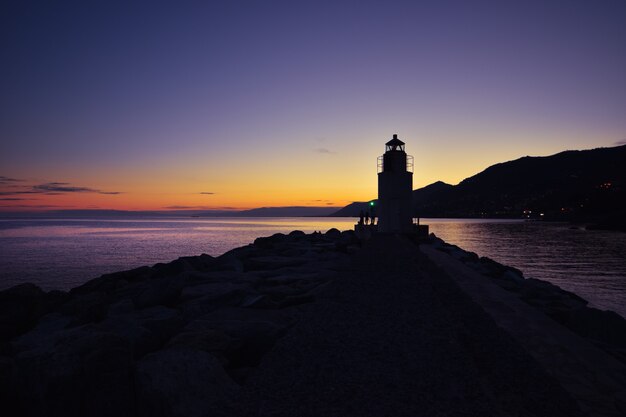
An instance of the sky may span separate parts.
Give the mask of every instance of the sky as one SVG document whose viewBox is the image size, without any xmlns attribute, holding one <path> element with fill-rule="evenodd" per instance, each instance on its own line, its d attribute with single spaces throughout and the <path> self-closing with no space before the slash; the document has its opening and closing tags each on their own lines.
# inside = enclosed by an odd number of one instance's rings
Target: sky
<svg viewBox="0 0 626 417">
<path fill-rule="evenodd" d="M 570 149 L 586 149 L 626 144 L 626 4 L 623 0 L 513 1 L 270 1 L 33 1 L 2 1 L 0 19 L 0 211 L 91 208 L 131 210 L 200 209 L 241 209 L 265 206 L 340 206 L 377 197 L 376 159 L 384 150 L 384 144 L 396 132 L 415 159 L 414 189 L 441 180 L 453 185 L 493 164 L 527 156 L 543 156 Z"/>
</svg>

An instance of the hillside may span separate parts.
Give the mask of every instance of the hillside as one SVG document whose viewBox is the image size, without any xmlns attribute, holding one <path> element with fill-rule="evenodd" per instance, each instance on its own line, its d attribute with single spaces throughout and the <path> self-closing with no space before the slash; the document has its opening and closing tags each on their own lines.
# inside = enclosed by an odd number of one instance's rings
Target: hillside
<svg viewBox="0 0 626 417">
<path fill-rule="evenodd" d="M 306 217 L 327 216 L 333 213 L 336 209 L 336 207 L 315 207 L 289 206 L 287 207 L 264 207 L 234 212 L 231 216 L 248 217 Z"/>
<path fill-rule="evenodd" d="M 604 222 L 623 221 L 620 216 L 626 204 L 625 180 L 626 174 L 626 145 L 621 146 L 580 151 L 567 151 L 545 157 L 525 157 L 512 161 L 496 164 L 454 186 L 438 182 L 413 191 L 415 216 L 426 217 L 501 217 L 518 218 L 523 217 Z M 355 216 L 354 210 L 360 203 L 354 203 L 333 214 Z"/>
<path fill-rule="evenodd" d="M 358 217 L 361 211 L 365 211 L 369 209 L 369 202 L 354 202 L 329 215 L 332 217 Z M 378 200 L 371 200 L 375 202 Z"/>
<path fill-rule="evenodd" d="M 428 211 L 439 211 L 438 202 L 444 195 L 444 194 L 455 187 L 440 181 L 437 182 L 413 191 L 413 199 L 415 203 L 415 210 L 421 210 L 428 206 Z M 377 202 L 377 198 L 366 202 L 354 202 L 331 214 L 332 217 L 358 217 L 360 212 L 369 210 L 370 206 L 370 201 Z M 417 208 L 417 202 L 424 202 L 425 206 Z"/>
</svg>

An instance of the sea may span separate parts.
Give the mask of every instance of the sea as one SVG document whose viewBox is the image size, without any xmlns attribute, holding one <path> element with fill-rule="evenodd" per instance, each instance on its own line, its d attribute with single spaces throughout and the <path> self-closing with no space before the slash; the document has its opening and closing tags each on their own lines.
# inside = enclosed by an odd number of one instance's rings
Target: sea
<svg viewBox="0 0 626 417">
<path fill-rule="evenodd" d="M 25 282 L 32 282 L 46 290 L 58 289 L 67 290 L 103 274 L 205 253 L 215 257 L 234 248 L 252 243 L 257 237 L 299 230 L 309 233 L 316 231 L 324 232 L 332 228 L 343 230 L 353 229 L 355 219 L 343 218 L 169 218 L 29 219 L 0 219 L 0 290 Z M 431 231 L 447 242 L 521 270 L 526 277 L 548 281 L 585 298 L 593 307 L 614 311 L 626 318 L 626 233 L 589 230 L 563 223 L 531 222 L 519 220 L 461 219 L 421 219 L 421 224 L 428 224 Z"/>
</svg>

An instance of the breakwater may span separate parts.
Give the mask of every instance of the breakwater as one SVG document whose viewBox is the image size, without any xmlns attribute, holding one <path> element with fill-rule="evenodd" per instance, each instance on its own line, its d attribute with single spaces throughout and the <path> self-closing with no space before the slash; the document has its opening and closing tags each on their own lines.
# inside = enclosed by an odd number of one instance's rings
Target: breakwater
<svg viewBox="0 0 626 417">
<path fill-rule="evenodd" d="M 362 244 L 352 233 L 331 230 L 326 233 L 275 235 L 217 257 L 204 255 L 102 276 L 68 292 L 45 292 L 32 285 L 25 284 L 0 292 L 0 388 L 2 404 L 15 415 L 174 416 L 231 415 L 369 415 L 393 412 L 397 415 L 448 414 L 467 410 L 486 415 L 579 415 L 580 408 L 560 382 L 497 324 L 481 306 L 459 287 L 450 274 L 409 240 L 383 236 Z M 588 308 L 580 298 L 523 278 L 519 272 L 463 251 L 432 237 L 429 248 L 462 263 L 466 267 L 515 293 L 532 308 L 546 304 L 540 314 L 571 318 Z M 619 339 L 593 341 L 621 361 Z M 616 400 L 613 408 L 603 411 L 605 416 L 622 405 Z M 620 332 L 623 320 L 609 329 Z M 586 320 L 596 320 L 593 312 Z M 597 318 L 607 324 L 605 315 Z"/>
<path fill-rule="evenodd" d="M 501 264 L 487 257 L 483 257 L 435 238 L 430 243 L 433 248 L 448 254 L 479 274 L 488 278 L 494 284 L 512 294 L 522 301 L 537 309 L 555 321 L 614 356 L 622 362 L 626 362 L 626 320 L 615 312 L 589 307 L 587 301 L 581 297 L 546 281 L 532 278 L 525 278 L 522 272 L 515 268 Z"/>
</svg>

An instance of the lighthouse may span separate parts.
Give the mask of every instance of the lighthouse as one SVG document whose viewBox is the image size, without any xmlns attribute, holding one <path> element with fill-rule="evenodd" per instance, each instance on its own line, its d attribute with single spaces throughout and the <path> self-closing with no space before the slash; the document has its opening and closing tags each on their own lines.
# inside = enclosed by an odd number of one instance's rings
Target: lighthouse
<svg viewBox="0 0 626 417">
<path fill-rule="evenodd" d="M 378 232 L 387 233 L 409 233 L 413 232 L 412 215 L 412 199 L 413 157 L 406 154 L 405 149 L 405 143 L 398 139 L 398 135 L 394 134 L 392 139 L 385 144 L 385 153 L 378 158 L 378 206 L 377 210 L 379 219 L 378 226 Z"/>
</svg>

